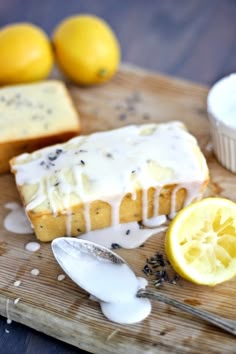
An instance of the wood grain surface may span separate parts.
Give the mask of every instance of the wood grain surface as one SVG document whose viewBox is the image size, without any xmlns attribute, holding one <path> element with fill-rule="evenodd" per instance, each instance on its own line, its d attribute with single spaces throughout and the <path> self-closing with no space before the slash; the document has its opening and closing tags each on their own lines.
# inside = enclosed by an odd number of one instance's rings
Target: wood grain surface
<svg viewBox="0 0 236 354">
<path fill-rule="evenodd" d="M 34 239 L 34 235 L 15 235 L 4 230 L 3 220 L 8 212 L 4 206 L 6 202 L 19 201 L 13 177 L 9 175 L 2 175 L 0 179 L 1 196 L 0 201 L 0 314 L 5 316 L 8 302 L 8 316 L 13 320 L 24 324 L 66 342 L 93 353 L 148 353 L 231 353 L 235 353 L 235 338 L 216 328 L 168 306 L 154 302 L 151 315 L 143 322 L 133 325 L 120 325 L 109 322 L 103 316 L 97 303 L 89 300 L 88 295 L 67 278 L 60 283 L 56 278 L 62 272 L 52 256 L 50 244 L 42 244 L 40 251 L 32 253 L 25 250 L 25 244 Z M 100 87 L 88 88 L 79 88 L 68 82 L 68 87 L 81 117 L 83 133 L 109 129 L 133 123 L 160 122 L 172 120 L 181 120 L 196 137 L 207 159 L 211 175 L 211 180 L 206 195 L 220 195 L 236 201 L 235 183 L 236 177 L 218 164 L 214 157 L 209 144 L 210 140 L 205 105 L 207 88 L 183 81 L 175 80 L 126 65 L 120 71 L 112 81 Z M 180 279 L 176 285 L 167 283 L 159 290 L 175 298 L 232 319 L 236 318 L 234 295 L 236 290 L 236 279 L 212 288 L 195 285 Z M 142 269 L 147 259 L 158 251 L 163 252 L 164 233 L 151 238 L 143 247 L 133 250 L 119 250 L 119 254 L 131 264 L 137 275 L 143 276 Z M 37 267 L 41 273 L 36 277 L 32 276 L 30 270 Z M 20 287 L 13 286 L 16 279 L 21 281 Z M 20 298 L 19 304 L 14 305 L 15 298 Z M 154 288 L 150 277 L 149 282 L 150 288 Z"/>
</svg>

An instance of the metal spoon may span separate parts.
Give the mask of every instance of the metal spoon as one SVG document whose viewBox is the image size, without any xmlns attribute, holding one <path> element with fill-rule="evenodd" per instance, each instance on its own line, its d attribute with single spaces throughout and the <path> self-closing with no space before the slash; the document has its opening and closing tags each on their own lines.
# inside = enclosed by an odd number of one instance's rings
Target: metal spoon
<svg viewBox="0 0 236 354">
<path fill-rule="evenodd" d="M 65 237 L 61 237 L 52 241 L 52 251 L 57 261 L 67 275 L 81 287 L 92 295 L 96 296 L 96 291 L 90 290 L 82 279 L 78 279 L 78 276 L 74 277 L 75 270 L 79 265 L 79 256 L 82 251 L 93 256 L 97 257 L 97 259 L 109 261 L 113 264 L 118 265 L 124 264 L 128 265 L 126 261 L 117 254 L 106 248 L 89 241 L 86 241 L 81 239 Z M 227 319 L 206 311 L 192 306 L 171 298 L 156 291 L 141 289 L 137 293 L 137 297 L 153 299 L 167 304 L 198 317 L 236 336 L 236 321 Z M 102 301 L 107 301 L 106 298 L 98 298 Z"/>
</svg>

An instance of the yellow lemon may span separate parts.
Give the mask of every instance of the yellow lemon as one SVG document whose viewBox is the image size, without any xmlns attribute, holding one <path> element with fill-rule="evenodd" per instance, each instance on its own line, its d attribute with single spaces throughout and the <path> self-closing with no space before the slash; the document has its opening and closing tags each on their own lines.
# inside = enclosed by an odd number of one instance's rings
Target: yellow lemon
<svg viewBox="0 0 236 354">
<path fill-rule="evenodd" d="M 81 84 L 88 85 L 104 82 L 110 79 L 116 71 L 118 67 L 120 59 L 120 49 L 118 41 L 112 30 L 106 22 L 97 17 L 89 15 L 78 15 L 64 20 L 63 22 L 58 25 L 53 35 L 53 41 L 57 62 L 64 74 L 74 81 Z"/>
<path fill-rule="evenodd" d="M 53 65 L 53 52 L 49 40 L 44 32 L 40 28 L 28 23 L 16 23 L 5 27 L 0 30 L 0 84 L 10 84 L 35 81 L 43 79 L 47 77 Z"/>
<path fill-rule="evenodd" d="M 236 275 L 236 204 L 229 200 L 222 198 L 206 198 L 187 207 L 180 211 L 171 223 L 167 232 L 165 244 L 166 253 L 169 260 L 176 272 L 184 278 L 195 283 L 208 285 L 212 286 L 223 282 L 232 278 Z"/>
</svg>

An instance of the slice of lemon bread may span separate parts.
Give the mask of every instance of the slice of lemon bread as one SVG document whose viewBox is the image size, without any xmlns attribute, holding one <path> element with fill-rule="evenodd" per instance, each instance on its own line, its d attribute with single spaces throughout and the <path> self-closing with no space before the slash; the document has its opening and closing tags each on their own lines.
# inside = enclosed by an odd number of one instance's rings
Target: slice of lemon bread
<svg viewBox="0 0 236 354">
<path fill-rule="evenodd" d="M 12 157 L 25 152 L 31 152 L 42 147 L 65 141 L 79 133 L 80 129 L 80 123 L 79 118 L 64 84 L 59 81 L 43 81 L 45 82 L 4 87 L 0 89 L 0 173 L 6 172 L 10 170 L 9 161 Z"/>
<path fill-rule="evenodd" d="M 172 215 L 184 206 L 201 197 L 208 181 L 208 170 L 205 159 L 198 146 L 196 139 L 188 133 L 181 122 L 171 122 L 164 124 L 133 125 L 118 129 L 74 138 L 64 144 L 60 144 L 39 150 L 31 154 L 23 154 L 11 160 L 11 168 L 15 176 L 17 185 L 29 218 L 34 227 L 37 238 L 43 241 L 49 241 L 59 236 L 68 235 L 74 236 L 91 229 L 98 229 L 121 223 L 144 220 L 157 215 Z"/>
</svg>

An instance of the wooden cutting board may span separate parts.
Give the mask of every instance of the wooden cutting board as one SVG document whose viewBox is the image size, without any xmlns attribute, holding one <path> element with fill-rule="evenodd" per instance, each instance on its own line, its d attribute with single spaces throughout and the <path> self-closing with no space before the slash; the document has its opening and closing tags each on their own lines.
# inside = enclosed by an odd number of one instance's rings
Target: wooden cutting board
<svg viewBox="0 0 236 354">
<path fill-rule="evenodd" d="M 93 353 L 204 353 L 236 353 L 236 342 L 234 337 L 214 327 L 166 305 L 155 302 L 150 316 L 141 323 L 133 325 L 121 325 L 109 322 L 103 316 L 97 303 L 89 300 L 88 295 L 67 278 L 60 282 L 56 279 L 62 272 L 52 256 L 50 244 L 43 244 L 38 252 L 32 253 L 25 250 L 25 243 L 34 240 L 34 235 L 21 235 L 8 232 L 3 228 L 3 221 L 8 211 L 4 206 L 7 202 L 20 201 L 12 175 L 1 175 L 0 180 L 0 310 L 0 315 L 7 316 L 8 305 L 8 316 L 13 320 L 24 324 L 66 342 Z M 132 123 L 160 122 L 172 120 L 181 120 L 196 137 L 207 159 L 211 175 L 211 181 L 206 195 L 217 195 L 236 200 L 236 176 L 227 171 L 216 162 L 211 149 L 206 109 L 207 88 L 187 82 L 154 74 L 131 66 L 125 65 L 111 82 L 102 86 L 91 88 L 80 88 L 68 83 L 70 92 L 81 117 L 83 134 L 122 126 Z M 159 291 L 175 298 L 232 319 L 236 319 L 236 279 L 212 288 L 195 285 L 180 279 L 176 285 L 165 282 Z M 133 250 L 119 250 L 119 254 L 127 260 L 139 276 L 144 276 L 142 269 L 147 259 L 158 251 L 163 252 L 164 233 L 151 238 L 143 247 Z M 40 271 L 39 276 L 32 276 L 30 270 L 37 267 Z M 153 280 L 149 277 L 150 288 L 154 289 Z M 18 287 L 13 285 L 16 280 L 22 281 Z M 21 298 L 18 303 L 14 304 L 15 298 Z"/>
</svg>

